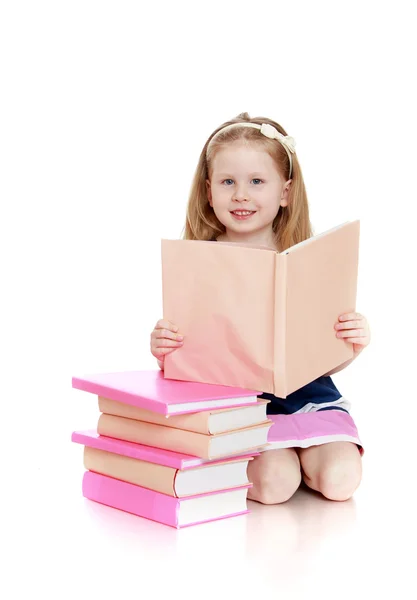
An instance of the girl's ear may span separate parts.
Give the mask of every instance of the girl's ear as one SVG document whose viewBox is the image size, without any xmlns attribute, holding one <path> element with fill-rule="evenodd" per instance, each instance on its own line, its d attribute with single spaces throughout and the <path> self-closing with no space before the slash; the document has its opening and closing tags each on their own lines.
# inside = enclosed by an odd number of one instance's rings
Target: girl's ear
<svg viewBox="0 0 417 600">
<path fill-rule="evenodd" d="M 288 206 L 288 198 L 289 192 L 291 185 L 292 181 L 291 179 L 285 182 L 281 195 L 280 205 L 283 206 Z"/>
<path fill-rule="evenodd" d="M 206 181 L 206 183 L 207 195 L 210 206 L 212 207 L 212 202 L 211 187 L 210 182 L 207 178 Z"/>
</svg>

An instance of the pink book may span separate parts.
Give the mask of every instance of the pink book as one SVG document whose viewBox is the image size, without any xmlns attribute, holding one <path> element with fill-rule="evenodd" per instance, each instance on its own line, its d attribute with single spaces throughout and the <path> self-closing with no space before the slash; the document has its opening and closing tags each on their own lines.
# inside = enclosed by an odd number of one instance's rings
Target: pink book
<svg viewBox="0 0 417 600">
<path fill-rule="evenodd" d="M 176 452 L 161 449 L 121 440 L 100 435 L 94 430 L 74 431 L 71 438 L 73 442 L 101 450 L 173 468 L 184 470 L 208 464 L 212 465 L 222 463 L 226 459 L 212 460 L 207 460 Z M 233 456 L 233 460 L 237 460 L 259 455 L 258 451 L 237 456 Z"/>
<path fill-rule="evenodd" d="M 181 499 L 173 497 L 132 484 L 92 472 L 86 471 L 83 478 L 82 489 L 84 497 L 93 501 L 161 523 L 177 528 L 180 528 L 248 513 L 246 500 L 247 490 L 252 485 L 250 484 L 237 488 L 208 493 Z"/>
<path fill-rule="evenodd" d="M 148 371 L 135 371 L 95 374 L 72 378 L 72 387 L 110 399 L 166 415 L 181 414 L 221 408 L 226 408 L 256 404 L 259 391 L 225 386 L 167 379 L 161 370 L 150 370 Z"/>
</svg>

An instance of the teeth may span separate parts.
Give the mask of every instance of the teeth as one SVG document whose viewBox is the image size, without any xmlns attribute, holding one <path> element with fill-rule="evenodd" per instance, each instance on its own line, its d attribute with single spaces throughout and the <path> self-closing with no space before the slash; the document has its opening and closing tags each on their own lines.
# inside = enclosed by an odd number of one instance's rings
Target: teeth
<svg viewBox="0 0 417 600">
<path fill-rule="evenodd" d="M 252 214 L 253 211 L 233 211 L 233 213 L 241 216 L 245 216 L 251 214 Z"/>
</svg>

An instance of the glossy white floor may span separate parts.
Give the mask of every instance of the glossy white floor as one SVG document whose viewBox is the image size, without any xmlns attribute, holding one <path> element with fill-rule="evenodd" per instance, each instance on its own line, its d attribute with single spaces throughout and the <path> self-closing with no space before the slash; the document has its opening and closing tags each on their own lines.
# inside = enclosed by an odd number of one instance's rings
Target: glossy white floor
<svg viewBox="0 0 417 600">
<path fill-rule="evenodd" d="M 396 412 L 385 411 L 375 415 L 372 401 L 354 412 L 366 447 L 363 482 L 353 499 L 342 503 L 328 502 L 318 494 L 302 489 L 284 505 L 265 506 L 249 501 L 251 514 L 178 531 L 86 500 L 81 496 L 82 447 L 69 442 L 71 428 L 94 426 L 96 415 L 95 398 L 70 389 L 46 386 L 43 392 L 32 395 L 33 404 L 22 413 L 19 439 L 14 438 L 9 427 L 3 435 L 9 458 L 3 469 L 2 478 L 5 484 L 2 501 L 7 507 L 3 512 L 2 542 L 7 554 L 7 565 L 0 585 L 7 591 L 3 598 L 21 598 L 41 593 L 44 598 L 87 598 L 140 597 L 152 587 L 173 598 L 228 596 L 233 593 L 246 599 L 266 593 L 277 596 L 285 592 L 287 598 L 364 598 L 389 592 L 407 598 L 415 591 L 413 551 L 416 533 L 413 464 L 410 454 L 413 448 L 411 419 L 416 407 L 410 407 L 408 422 Z M 389 406 L 388 396 L 380 396 L 378 404 Z M 36 402 L 42 398 L 43 409 L 35 411 Z M 22 391 L 30 395 L 29 385 L 22 383 Z"/>
</svg>

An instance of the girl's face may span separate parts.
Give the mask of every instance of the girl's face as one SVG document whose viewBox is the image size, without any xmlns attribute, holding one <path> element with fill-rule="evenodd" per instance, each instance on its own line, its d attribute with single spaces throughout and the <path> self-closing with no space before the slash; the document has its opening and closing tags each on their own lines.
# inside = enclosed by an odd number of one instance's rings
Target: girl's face
<svg viewBox="0 0 417 600">
<path fill-rule="evenodd" d="M 280 206 L 286 206 L 291 180 L 285 181 L 280 174 L 274 161 L 268 153 L 255 144 L 249 144 L 238 141 L 226 145 L 217 152 L 213 160 L 211 177 L 206 181 L 209 201 L 218 219 L 226 227 L 225 236 L 220 236 L 219 240 L 226 241 L 262 244 L 274 246 L 272 224 L 278 212 Z"/>
</svg>

